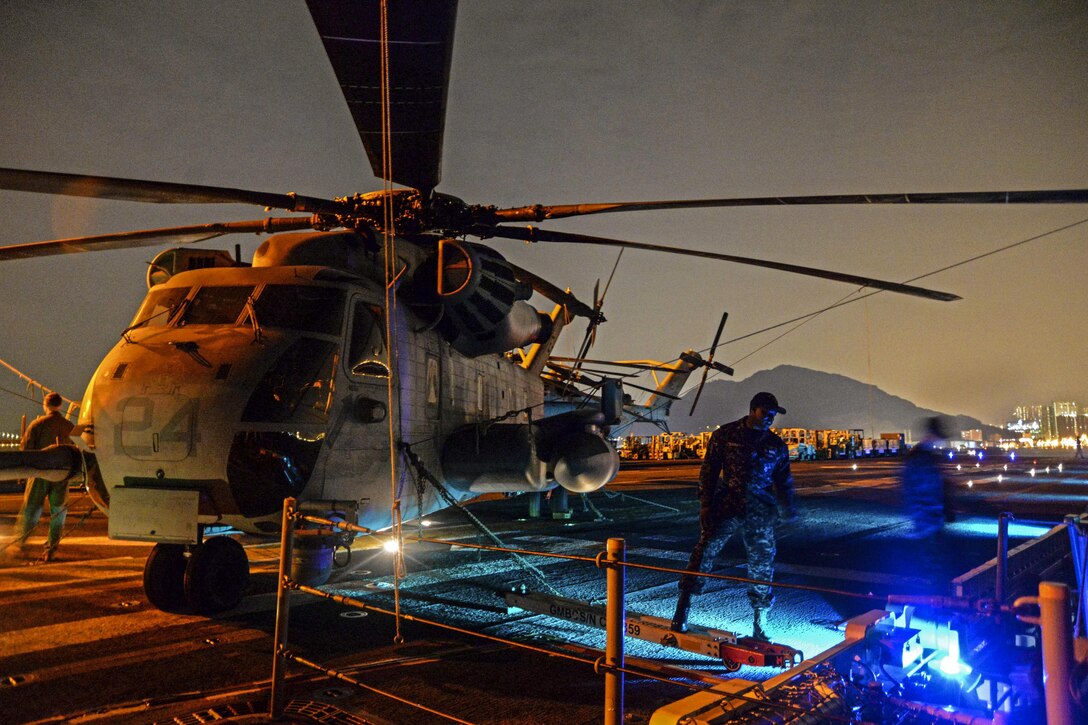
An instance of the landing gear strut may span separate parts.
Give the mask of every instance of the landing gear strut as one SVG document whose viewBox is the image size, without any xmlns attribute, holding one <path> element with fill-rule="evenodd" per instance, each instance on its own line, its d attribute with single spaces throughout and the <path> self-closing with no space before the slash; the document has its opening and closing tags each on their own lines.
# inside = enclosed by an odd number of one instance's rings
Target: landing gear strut
<svg viewBox="0 0 1088 725">
<path fill-rule="evenodd" d="M 216 536 L 192 547 L 175 544 L 157 543 L 147 560 L 144 571 L 144 589 L 148 599 L 154 606 L 165 611 L 179 611 L 186 608 L 201 614 L 212 614 L 232 609 L 240 602 L 248 584 L 249 564 L 244 548 L 235 540 L 227 536 Z"/>
</svg>

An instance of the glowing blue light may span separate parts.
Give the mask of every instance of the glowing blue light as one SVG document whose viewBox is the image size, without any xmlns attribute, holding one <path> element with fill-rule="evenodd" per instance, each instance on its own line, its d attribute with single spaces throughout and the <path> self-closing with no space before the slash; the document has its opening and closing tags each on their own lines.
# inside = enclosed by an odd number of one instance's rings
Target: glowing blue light
<svg viewBox="0 0 1088 725">
<path fill-rule="evenodd" d="M 1010 459 L 1011 461 L 1015 461 L 1016 459 L 1016 455 L 1015 451 L 1011 451 L 1010 454 Z"/>
<path fill-rule="evenodd" d="M 985 452 L 979 451 L 977 456 L 979 460 L 983 460 L 985 456 L 984 453 Z"/>
<path fill-rule="evenodd" d="M 959 678 L 970 674 L 972 670 L 970 666 L 951 655 L 947 655 L 940 660 L 938 664 L 939 671 L 948 676 Z"/>
<path fill-rule="evenodd" d="M 954 457 L 954 451 L 949 451 L 948 456 L 949 460 L 952 460 Z"/>
<path fill-rule="evenodd" d="M 998 531 L 997 521 L 976 519 L 972 518 L 967 520 L 962 519 L 955 524 L 957 534 L 972 537 L 996 538 Z M 1009 523 L 1008 535 L 1013 538 L 1032 538 L 1040 536 L 1050 531 L 1050 527 L 1043 524 L 1026 524 L 1014 521 Z"/>
</svg>

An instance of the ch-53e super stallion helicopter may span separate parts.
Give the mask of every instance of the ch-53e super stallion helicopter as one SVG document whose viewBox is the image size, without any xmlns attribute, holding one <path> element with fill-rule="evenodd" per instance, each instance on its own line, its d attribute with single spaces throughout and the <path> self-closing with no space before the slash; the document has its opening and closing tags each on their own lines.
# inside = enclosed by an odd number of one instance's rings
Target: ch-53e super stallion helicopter
<svg viewBox="0 0 1088 725">
<path fill-rule="evenodd" d="M 544 414 L 546 365 L 550 351 L 570 315 L 588 318 L 590 330 L 603 319 L 599 308 L 512 264 L 481 241 L 491 237 L 627 247 L 748 264 L 944 301 L 955 295 L 864 277 L 750 258 L 510 225 L 609 212 L 762 205 L 909 203 L 1039 203 L 1088 201 L 1086 190 L 787 197 L 526 206 L 509 208 L 470 204 L 437 191 L 456 4 L 448 0 L 373 1 L 308 0 L 308 5 L 376 175 L 390 183 L 380 192 L 329 199 L 228 188 L 0 168 L 0 189 L 156 203 L 244 203 L 303 215 L 132 232 L 15 245 L 0 249 L 0 260 L 128 247 L 193 243 L 232 233 L 271 233 L 249 263 L 222 251 L 172 247 L 156 256 L 148 272 L 148 296 L 88 384 L 78 417 L 86 450 L 64 446 L 22 459 L 26 476 L 59 457 L 65 475 L 87 468 L 93 499 L 109 516 L 111 537 L 157 542 L 145 568 L 144 589 L 155 606 L 211 612 L 233 607 L 242 595 L 249 568 L 244 549 L 229 536 L 204 536 L 206 527 L 220 524 L 253 533 L 276 534 L 284 497 L 297 497 L 306 509 L 381 530 L 486 492 L 593 491 L 613 478 L 619 461 L 605 431 L 622 414 L 622 390 L 606 384 L 597 404 Z M 546 314 L 528 304 L 533 290 L 556 303 Z"/>
</svg>

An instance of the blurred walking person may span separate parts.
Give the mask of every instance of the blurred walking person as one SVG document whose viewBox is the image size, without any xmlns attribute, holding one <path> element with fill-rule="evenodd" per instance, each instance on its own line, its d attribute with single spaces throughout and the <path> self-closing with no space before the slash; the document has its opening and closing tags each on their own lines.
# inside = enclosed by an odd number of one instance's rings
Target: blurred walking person
<svg viewBox="0 0 1088 725">
<path fill-rule="evenodd" d="M 941 417 L 930 417 L 923 421 L 924 437 L 907 453 L 901 473 L 901 482 L 905 506 L 912 523 L 912 538 L 922 540 L 932 539 L 941 531 L 945 522 L 955 520 L 947 488 L 947 483 L 941 468 L 944 459 L 940 452 L 941 443 L 948 438 Z"/>
</svg>

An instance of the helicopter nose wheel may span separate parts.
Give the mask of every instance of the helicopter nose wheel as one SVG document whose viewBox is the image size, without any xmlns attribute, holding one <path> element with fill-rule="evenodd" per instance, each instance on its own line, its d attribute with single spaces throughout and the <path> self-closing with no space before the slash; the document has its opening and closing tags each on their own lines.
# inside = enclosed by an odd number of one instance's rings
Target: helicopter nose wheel
<svg viewBox="0 0 1088 725">
<path fill-rule="evenodd" d="M 235 539 L 225 536 L 216 536 L 194 547 L 187 556 L 184 545 L 157 543 L 148 558 L 144 571 L 144 591 L 150 603 L 161 610 L 175 612 L 188 609 L 201 614 L 213 614 L 231 609 L 239 604 L 248 585 L 249 575 L 249 561 L 244 549 Z"/>
<path fill-rule="evenodd" d="M 186 567 L 183 582 L 185 597 L 190 607 L 196 612 L 202 614 L 213 614 L 231 609 L 239 604 L 248 585 L 249 575 L 249 561 L 244 549 L 235 539 L 225 536 L 217 536 L 207 540 L 193 549 Z"/>
<path fill-rule="evenodd" d="M 143 575 L 143 582 L 145 594 L 152 605 L 161 610 L 169 612 L 176 612 L 184 608 L 187 603 L 184 588 L 184 578 L 187 562 L 184 545 L 158 543 L 153 548 L 145 564 Z"/>
</svg>

